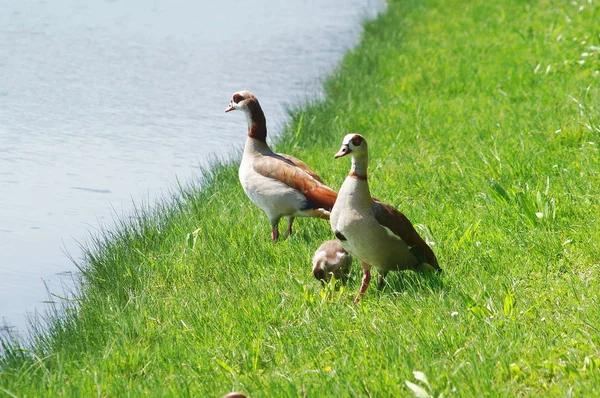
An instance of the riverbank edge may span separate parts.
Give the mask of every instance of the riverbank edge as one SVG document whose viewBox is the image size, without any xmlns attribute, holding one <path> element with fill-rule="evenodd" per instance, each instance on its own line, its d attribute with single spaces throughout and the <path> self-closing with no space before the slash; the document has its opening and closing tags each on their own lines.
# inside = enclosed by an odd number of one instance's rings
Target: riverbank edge
<svg viewBox="0 0 600 398">
<path fill-rule="evenodd" d="M 243 150 L 239 149 L 236 155 L 209 156 L 208 165 L 201 167 L 196 178 L 182 183 L 177 180 L 178 192 L 172 190 L 152 203 L 134 203 L 134 208 L 129 213 L 117 217 L 112 225 L 103 224 L 98 227 L 98 232 L 90 233 L 80 244 L 82 254 L 78 257 L 73 253 L 66 253 L 79 272 L 73 272 L 74 289 L 61 292 L 48 292 L 48 298 L 43 309 L 28 316 L 28 329 L 11 333 L 11 326 L 7 325 L 0 335 L 0 366 L 4 363 L 5 369 L 11 364 L 29 360 L 29 354 L 40 351 L 51 352 L 55 334 L 63 334 L 73 325 L 77 323 L 77 315 L 81 309 L 78 304 L 90 294 L 89 286 L 94 284 L 93 280 L 98 278 L 95 274 L 95 265 L 104 261 L 103 255 L 133 238 L 143 240 L 145 231 L 158 225 L 167 225 L 172 223 L 173 219 L 184 214 L 219 184 L 217 181 L 226 178 L 231 189 L 241 188 L 236 177 Z M 299 140 L 303 138 L 316 138 L 314 131 L 311 137 L 307 136 L 306 129 L 302 128 L 304 117 L 309 117 L 310 110 L 331 101 L 327 93 L 335 80 L 339 78 L 345 58 L 353 53 L 362 43 L 364 36 L 364 29 L 376 26 L 378 19 L 385 17 L 387 10 L 387 4 L 374 17 L 363 16 L 361 36 L 353 48 L 349 48 L 337 65 L 323 82 L 323 98 L 309 98 L 304 104 L 288 107 L 288 116 L 278 135 L 273 135 L 274 125 L 270 125 L 268 141 L 272 149 L 288 153 L 309 152 L 313 149 L 317 149 L 320 145 L 299 147 Z M 245 121 L 240 126 L 240 143 L 245 139 Z M 231 93 L 223 93 L 223 103 L 227 105 Z M 251 207 L 253 211 L 260 214 L 259 219 L 264 215 L 259 209 Z M 266 226 L 261 222 L 257 227 L 262 230 Z M 185 239 L 193 239 L 192 235 Z"/>
</svg>

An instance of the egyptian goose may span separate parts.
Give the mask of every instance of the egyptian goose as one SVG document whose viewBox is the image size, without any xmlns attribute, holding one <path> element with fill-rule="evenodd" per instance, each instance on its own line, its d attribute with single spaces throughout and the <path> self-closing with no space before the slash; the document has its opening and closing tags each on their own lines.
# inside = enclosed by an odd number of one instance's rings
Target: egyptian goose
<svg viewBox="0 0 600 398">
<path fill-rule="evenodd" d="M 269 147 L 266 141 L 267 132 L 265 116 L 257 99 L 253 94 L 247 91 L 241 91 L 233 94 L 230 104 L 225 112 L 240 110 L 245 113 L 248 124 L 248 134 L 239 170 L 239 179 L 246 194 L 252 202 L 266 213 L 272 226 L 271 238 L 274 242 L 279 236 L 278 226 L 280 219 L 284 216 L 288 218 L 288 226 L 286 234 L 292 234 L 292 225 L 295 217 L 313 217 L 329 219 L 329 215 L 338 194 L 322 182 L 318 175 L 308 166 L 300 160 L 288 155 L 274 153 Z"/>
<path fill-rule="evenodd" d="M 338 158 L 348 155 L 352 158 L 351 170 L 340 189 L 338 198 L 331 212 L 330 223 L 332 230 L 344 248 L 351 254 L 359 259 L 363 270 L 363 276 L 360 291 L 355 300 L 359 301 L 366 291 L 371 278 L 370 267 L 375 267 L 379 273 L 378 288 L 383 287 L 387 273 L 393 270 L 440 270 L 436 257 L 432 250 L 416 231 L 410 221 L 390 204 L 372 199 L 367 180 L 368 151 L 365 139 L 360 134 L 349 134 L 344 137 L 341 149 L 333 157 Z"/>
<path fill-rule="evenodd" d="M 352 263 L 352 257 L 337 240 L 329 240 L 324 242 L 320 246 L 316 251 L 312 259 L 313 269 L 312 271 L 315 278 L 319 280 L 329 281 L 332 274 L 335 279 L 341 279 L 344 283 L 350 271 Z"/>
</svg>

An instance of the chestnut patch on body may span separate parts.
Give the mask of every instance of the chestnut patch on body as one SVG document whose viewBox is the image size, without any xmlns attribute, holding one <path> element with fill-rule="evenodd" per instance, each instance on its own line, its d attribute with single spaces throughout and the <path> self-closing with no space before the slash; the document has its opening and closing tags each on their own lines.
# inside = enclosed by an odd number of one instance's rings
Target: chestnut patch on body
<svg viewBox="0 0 600 398">
<path fill-rule="evenodd" d="M 336 230 L 335 233 L 336 238 L 340 240 L 341 241 L 346 241 L 347 239 L 341 232 Z"/>
</svg>

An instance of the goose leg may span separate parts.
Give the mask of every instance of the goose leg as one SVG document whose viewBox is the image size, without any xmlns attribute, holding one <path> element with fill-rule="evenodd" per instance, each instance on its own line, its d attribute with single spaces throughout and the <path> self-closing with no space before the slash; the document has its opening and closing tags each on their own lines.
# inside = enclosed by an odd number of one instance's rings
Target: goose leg
<svg viewBox="0 0 600 398">
<path fill-rule="evenodd" d="M 381 271 L 378 277 L 378 282 L 377 287 L 380 291 L 381 290 L 384 288 L 385 284 L 385 277 L 387 276 L 388 272 L 386 271 Z"/>
<path fill-rule="evenodd" d="M 356 297 L 354 301 L 357 304 L 364 295 L 368 287 L 371 277 L 370 270 L 371 266 L 368 264 L 361 262 L 361 264 L 363 268 L 363 275 L 361 287 L 359 293 Z"/>
<path fill-rule="evenodd" d="M 292 234 L 292 225 L 294 221 L 295 218 L 293 216 L 289 216 L 288 218 L 287 216 L 288 222 L 288 226 L 286 231 L 286 235 L 288 236 Z"/>
<path fill-rule="evenodd" d="M 271 236 L 271 240 L 274 241 L 276 241 L 279 237 L 279 231 L 278 226 L 279 222 L 279 218 L 275 218 L 277 219 L 272 219 L 270 220 L 272 228 Z"/>
</svg>

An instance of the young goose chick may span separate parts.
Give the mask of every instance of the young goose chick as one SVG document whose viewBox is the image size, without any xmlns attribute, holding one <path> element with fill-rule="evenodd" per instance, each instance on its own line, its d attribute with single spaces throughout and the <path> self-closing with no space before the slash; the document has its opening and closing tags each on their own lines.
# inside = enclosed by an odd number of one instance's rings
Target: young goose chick
<svg viewBox="0 0 600 398">
<path fill-rule="evenodd" d="M 270 221 L 272 228 L 271 238 L 274 242 L 279 236 L 278 225 L 281 217 L 287 216 L 288 220 L 287 234 L 291 234 L 294 217 L 313 217 L 329 219 L 329 215 L 337 196 L 336 192 L 324 184 L 315 172 L 303 162 L 289 155 L 277 154 L 270 149 L 266 142 L 267 130 L 265 117 L 257 98 L 247 90 L 234 93 L 229 106 L 225 112 L 240 110 L 245 113 L 248 124 L 248 134 L 239 171 L 239 179 L 246 194 L 252 202 L 266 213 Z"/>
<path fill-rule="evenodd" d="M 343 247 L 338 240 L 329 240 L 324 242 L 316 251 L 312 260 L 313 268 L 312 272 L 317 280 L 323 280 L 327 282 L 330 280 L 332 273 L 336 280 L 341 278 L 344 283 L 350 271 L 352 263 L 352 257 Z"/>
<path fill-rule="evenodd" d="M 416 231 L 410 221 L 390 204 L 376 200 L 371 197 L 367 180 L 368 149 L 365 139 L 360 134 L 350 134 L 345 136 L 340 151 L 333 157 L 338 158 L 348 155 L 352 158 L 351 170 L 340 189 L 338 198 L 331 212 L 330 223 L 332 230 L 344 248 L 351 254 L 360 260 L 363 271 L 362 285 L 355 302 L 359 301 L 366 291 L 371 277 L 370 273 L 371 267 L 376 267 L 379 273 L 379 288 L 383 287 L 386 274 L 393 270 L 440 270 L 437 260 L 432 250 Z"/>
</svg>

